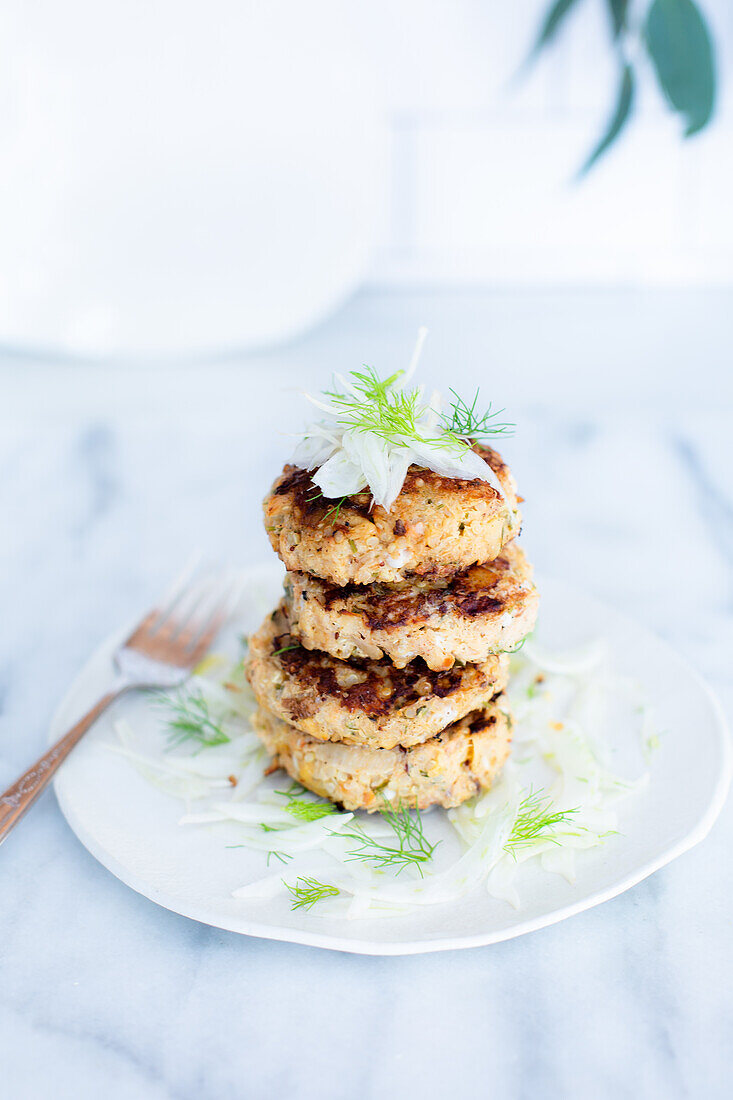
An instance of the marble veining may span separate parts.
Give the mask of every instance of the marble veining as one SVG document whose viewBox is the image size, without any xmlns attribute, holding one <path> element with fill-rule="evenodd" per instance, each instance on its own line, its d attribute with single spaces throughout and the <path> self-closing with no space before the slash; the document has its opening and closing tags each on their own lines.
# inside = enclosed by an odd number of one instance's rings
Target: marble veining
<svg viewBox="0 0 733 1100">
<path fill-rule="evenodd" d="M 466 952 L 387 959 L 359 957 L 242 938 L 192 923 L 135 895 L 98 865 L 65 826 L 52 796 L 44 798 L 0 850 L 0 1062 L 5 1093 L 13 1097 L 214 1100 L 407 1096 L 489 1096 L 543 1100 L 729 1096 L 729 1055 L 733 1026 L 730 850 L 733 842 L 733 813 L 728 806 L 706 842 L 620 898 L 558 925 L 508 943 Z M 272 430 L 292 431 L 301 409 L 291 391 L 364 359 L 391 367 L 408 353 L 416 318 L 438 327 L 439 344 L 450 346 L 450 327 L 462 316 L 454 384 L 470 385 L 477 371 L 466 352 L 493 307 L 433 297 L 363 295 L 330 324 L 297 345 L 242 362 L 224 361 L 195 368 L 56 365 L 6 357 L 0 364 L 4 396 L 0 411 L 0 784 L 5 785 L 42 750 L 52 709 L 88 653 L 111 630 L 145 604 L 194 546 L 248 564 L 268 556 L 258 503 L 291 443 Z M 629 364 L 617 382 L 582 365 L 588 349 L 563 348 L 563 365 L 548 379 L 539 344 L 532 357 L 525 329 L 527 369 L 507 376 L 501 397 L 519 428 L 504 448 L 526 499 L 525 546 L 541 572 L 565 575 L 658 631 L 707 677 L 729 711 L 733 702 L 731 571 L 733 564 L 733 425 L 728 381 L 716 374 L 680 400 L 665 386 L 666 366 L 640 359 L 635 401 L 628 401 Z M 601 319 L 616 316 L 617 303 L 598 297 L 585 306 Z M 438 374 L 438 361 L 426 354 L 426 371 Z M 272 400 L 273 387 L 283 391 L 282 410 Z M 503 382 L 498 367 L 488 388 Z"/>
<path fill-rule="evenodd" d="M 680 437 L 674 441 L 676 452 L 686 468 L 698 491 L 701 512 L 706 518 L 711 536 L 716 542 L 720 550 L 725 556 L 730 566 L 733 567 L 733 504 L 716 484 L 701 461 L 699 453 L 688 438 Z"/>
</svg>

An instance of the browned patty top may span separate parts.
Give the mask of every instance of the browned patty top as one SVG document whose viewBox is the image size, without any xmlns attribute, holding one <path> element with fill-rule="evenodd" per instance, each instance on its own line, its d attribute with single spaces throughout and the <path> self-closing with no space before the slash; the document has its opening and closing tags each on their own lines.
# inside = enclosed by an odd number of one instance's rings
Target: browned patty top
<svg viewBox="0 0 733 1100">
<path fill-rule="evenodd" d="M 362 712 L 371 718 L 383 716 L 414 703 L 427 696 L 445 698 L 464 687 L 466 669 L 458 664 L 445 671 L 431 671 L 419 657 L 403 669 L 396 669 L 389 660 L 352 659 L 347 663 L 320 651 L 306 650 L 290 633 L 286 617 L 280 609 L 276 614 L 277 632 L 273 638 L 271 652 L 291 680 L 296 681 L 303 691 L 303 699 L 290 699 L 287 705 L 294 719 L 310 717 L 315 696 L 336 698 L 345 709 Z M 294 713 L 300 705 L 304 708 L 302 714 Z"/>
<path fill-rule="evenodd" d="M 505 549 L 494 561 L 474 566 L 441 583 L 439 578 L 416 578 L 413 582 L 393 585 L 375 583 L 366 590 L 362 585 L 351 584 L 341 587 L 322 581 L 318 583 L 324 606 L 329 609 L 339 600 L 349 600 L 355 610 L 362 614 L 371 629 L 390 629 L 425 619 L 434 614 L 442 615 L 451 611 L 467 618 L 472 618 L 511 609 L 518 595 L 517 587 L 513 586 L 509 592 L 498 589 L 498 582 L 512 569 L 512 560 Z"/>
<path fill-rule="evenodd" d="M 376 510 L 383 511 L 379 506 L 374 506 L 368 489 L 345 498 L 342 503 L 325 497 L 312 479 L 313 472 L 287 464 L 272 490 L 272 496 L 290 495 L 294 518 L 301 527 L 315 527 L 324 522 L 345 532 L 349 529 L 349 514 L 355 514 L 362 518 L 369 518 Z M 492 500 L 500 498 L 500 494 L 486 481 L 443 477 L 431 470 L 412 464 L 408 470 L 399 496 L 403 498 L 418 494 L 423 495 L 432 488 L 437 492 L 461 494 L 468 500 Z M 500 478 L 508 477 L 508 469 L 498 453 L 489 448 L 476 443 L 472 449 L 483 458 Z M 401 520 L 397 518 L 393 534 L 400 536 L 406 533 Z"/>
<path fill-rule="evenodd" d="M 495 711 L 483 708 L 470 713 L 466 719 L 470 727 L 472 733 L 477 734 L 487 729 L 496 724 L 497 720 L 497 716 Z M 504 693 L 500 692 L 494 695 L 490 701 L 492 703 L 498 702 Z"/>
</svg>

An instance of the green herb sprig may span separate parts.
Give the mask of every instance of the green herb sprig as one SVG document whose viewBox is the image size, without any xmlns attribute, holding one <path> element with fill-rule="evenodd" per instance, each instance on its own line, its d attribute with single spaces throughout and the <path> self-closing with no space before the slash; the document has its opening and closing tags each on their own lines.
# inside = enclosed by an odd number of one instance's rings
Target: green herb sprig
<svg viewBox="0 0 733 1100">
<path fill-rule="evenodd" d="M 531 787 L 520 804 L 512 830 L 503 848 L 516 859 L 518 852 L 523 848 L 541 841 L 559 844 L 561 835 L 579 835 L 583 828 L 576 825 L 575 829 L 558 831 L 558 827 L 573 822 L 573 816 L 579 812 L 579 807 L 563 810 L 552 810 L 553 800 L 539 791 L 535 792 Z"/>
<path fill-rule="evenodd" d="M 306 788 L 294 782 L 287 790 L 278 791 L 274 792 L 286 798 L 285 811 L 297 819 L 304 822 L 311 822 L 336 813 L 335 805 L 327 801 L 301 797 L 308 793 Z"/>
<path fill-rule="evenodd" d="M 453 400 L 448 411 L 441 413 L 424 397 L 422 387 L 407 385 L 413 366 L 407 372 L 399 370 L 383 380 L 372 367 L 364 366 L 363 370 L 349 372 L 348 376 L 336 375 L 334 385 L 317 396 L 304 395 L 318 408 L 336 418 L 339 430 L 372 435 L 390 448 L 408 448 L 412 445 L 441 450 L 461 461 L 471 449 L 472 440 L 511 433 L 514 425 L 497 420 L 504 410 L 493 411 L 491 404 L 484 410 L 479 407 L 479 390 L 469 403 L 452 390 Z M 326 512 L 326 519 L 336 520 L 347 497 L 343 497 Z M 317 489 L 307 500 L 318 500 L 322 494 Z M 317 435 L 321 428 L 317 426 L 311 430 Z"/>
<path fill-rule="evenodd" d="M 459 455 L 470 449 L 470 439 L 510 433 L 514 425 L 492 421 L 504 411 L 492 412 L 491 404 L 485 412 L 478 410 L 479 390 L 470 405 L 454 391 L 450 412 L 444 413 L 436 425 L 436 431 L 425 433 L 420 421 L 428 409 L 418 388 L 400 390 L 393 388 L 395 381 L 405 372 L 399 371 L 386 379 L 380 379 L 373 368 L 365 368 L 365 372 L 350 372 L 348 382 L 343 388 L 349 392 L 325 391 L 325 396 L 333 409 L 349 429 L 373 434 L 394 446 L 409 446 L 409 441 L 437 446 Z M 337 516 L 343 501 L 334 509 Z"/>
<path fill-rule="evenodd" d="M 308 877 L 299 877 L 293 885 L 283 881 L 292 898 L 291 910 L 303 909 L 310 910 L 318 902 L 330 896 L 337 896 L 340 892 L 338 888 L 332 885 L 320 882 L 314 878 Z"/>
<path fill-rule="evenodd" d="M 449 391 L 453 396 L 450 413 L 443 413 L 441 424 L 445 431 L 464 441 L 471 439 L 479 440 L 494 435 L 508 435 L 513 433 L 515 424 L 495 421 L 505 410 L 492 411 L 492 404 L 482 413 L 479 406 L 480 390 L 477 388 L 470 406 L 452 387 Z"/>
<path fill-rule="evenodd" d="M 391 388 L 403 372 L 399 371 L 385 379 L 381 379 L 373 368 L 366 366 L 363 372 L 353 371 L 349 374 L 348 392 L 344 393 L 334 390 L 324 391 L 325 396 L 344 423 L 350 429 L 372 433 L 388 442 L 401 443 L 404 436 L 415 438 L 418 434 L 417 421 L 422 411 L 418 389 L 400 390 Z"/>
<path fill-rule="evenodd" d="M 272 858 L 275 858 L 283 864 L 289 863 L 293 858 L 293 856 L 284 852 L 276 850 L 269 850 L 267 856 L 266 861 L 266 865 L 269 869 L 270 863 Z"/>
<path fill-rule="evenodd" d="M 222 727 L 221 722 L 214 717 L 209 703 L 201 691 L 173 695 L 161 694 L 158 698 L 159 704 L 169 711 L 167 723 L 169 749 L 190 742 L 197 745 L 197 751 L 230 742 L 230 738 Z"/>
<path fill-rule="evenodd" d="M 344 495 L 327 509 L 323 517 L 323 522 L 327 522 L 333 516 L 334 523 L 338 520 L 341 510 L 345 503 L 349 499 L 348 495 Z M 325 498 L 322 491 L 318 490 L 313 494 L 305 499 L 309 502 L 321 499 L 325 500 L 330 498 Z"/>
<path fill-rule="evenodd" d="M 392 808 L 385 800 L 381 815 L 394 831 L 395 844 L 384 844 L 377 838 L 371 836 L 358 824 L 349 829 L 332 834 L 355 843 L 356 847 L 349 852 L 347 861 L 359 861 L 372 864 L 377 869 L 392 868 L 398 876 L 407 866 L 415 867 L 422 878 L 423 874 L 422 865 L 430 861 L 437 846 L 429 842 L 425 836 L 419 810 L 412 811 L 400 803 L 397 809 Z"/>
<path fill-rule="evenodd" d="M 341 510 L 345 503 L 350 498 L 346 495 L 341 497 L 338 501 L 327 510 L 323 517 L 323 521 L 327 522 L 333 517 L 332 522 L 335 523 L 339 518 Z"/>
</svg>

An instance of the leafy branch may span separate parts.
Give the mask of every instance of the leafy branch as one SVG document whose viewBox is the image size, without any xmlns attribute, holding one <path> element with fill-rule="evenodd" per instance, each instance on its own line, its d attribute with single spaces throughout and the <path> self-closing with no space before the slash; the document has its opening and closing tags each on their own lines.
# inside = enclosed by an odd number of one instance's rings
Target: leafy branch
<svg viewBox="0 0 733 1100">
<path fill-rule="evenodd" d="M 652 0 L 643 19 L 639 23 L 631 18 L 632 0 L 603 0 L 608 12 L 612 44 L 618 66 L 618 82 L 616 100 L 604 132 L 580 169 L 580 176 L 585 175 L 612 146 L 630 120 L 635 100 L 636 70 L 631 58 L 646 53 L 663 95 L 669 105 L 683 120 L 683 137 L 689 137 L 705 128 L 712 117 L 715 105 L 717 80 L 712 36 L 704 17 L 694 0 Z M 554 41 L 569 14 L 578 5 L 578 0 L 554 0 L 545 16 L 530 57 L 531 61 Z"/>
</svg>

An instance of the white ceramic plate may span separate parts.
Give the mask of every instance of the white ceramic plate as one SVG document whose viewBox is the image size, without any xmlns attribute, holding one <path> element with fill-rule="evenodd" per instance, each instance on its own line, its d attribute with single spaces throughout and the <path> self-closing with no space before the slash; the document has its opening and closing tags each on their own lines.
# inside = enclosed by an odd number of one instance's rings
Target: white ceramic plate
<svg viewBox="0 0 733 1100">
<path fill-rule="evenodd" d="M 316 912 L 291 911 L 287 896 L 261 901 L 231 898 L 231 890 L 266 874 L 261 853 L 231 848 L 222 828 L 180 828 L 181 803 L 149 784 L 127 761 L 104 747 L 114 739 L 112 720 L 125 715 L 138 731 L 154 720 L 145 697 L 129 696 L 104 715 L 56 777 L 55 788 L 62 812 L 82 843 L 104 866 L 133 889 L 166 908 L 202 922 L 240 933 L 366 954 L 404 954 L 491 944 L 546 926 L 616 896 L 660 868 L 704 838 L 721 809 L 729 786 L 731 755 L 722 710 L 704 683 L 672 650 L 641 627 L 561 582 L 544 580 L 538 640 L 546 645 L 569 648 L 599 636 L 607 638 L 616 671 L 639 678 L 665 732 L 654 758 L 649 788 L 619 805 L 619 832 L 600 848 L 579 854 L 576 883 L 527 867 L 520 882 L 521 910 L 488 896 L 483 888 L 459 902 L 422 908 L 407 916 L 359 920 L 319 916 Z M 52 720 L 51 736 L 54 740 L 108 687 L 115 637 L 102 646 L 80 674 Z M 247 571 L 245 595 L 237 631 L 252 631 L 277 599 L 283 573 L 274 565 Z M 618 729 L 619 746 L 638 738 L 637 730 Z M 694 731 L 694 752 L 690 751 L 690 731 Z"/>
</svg>

